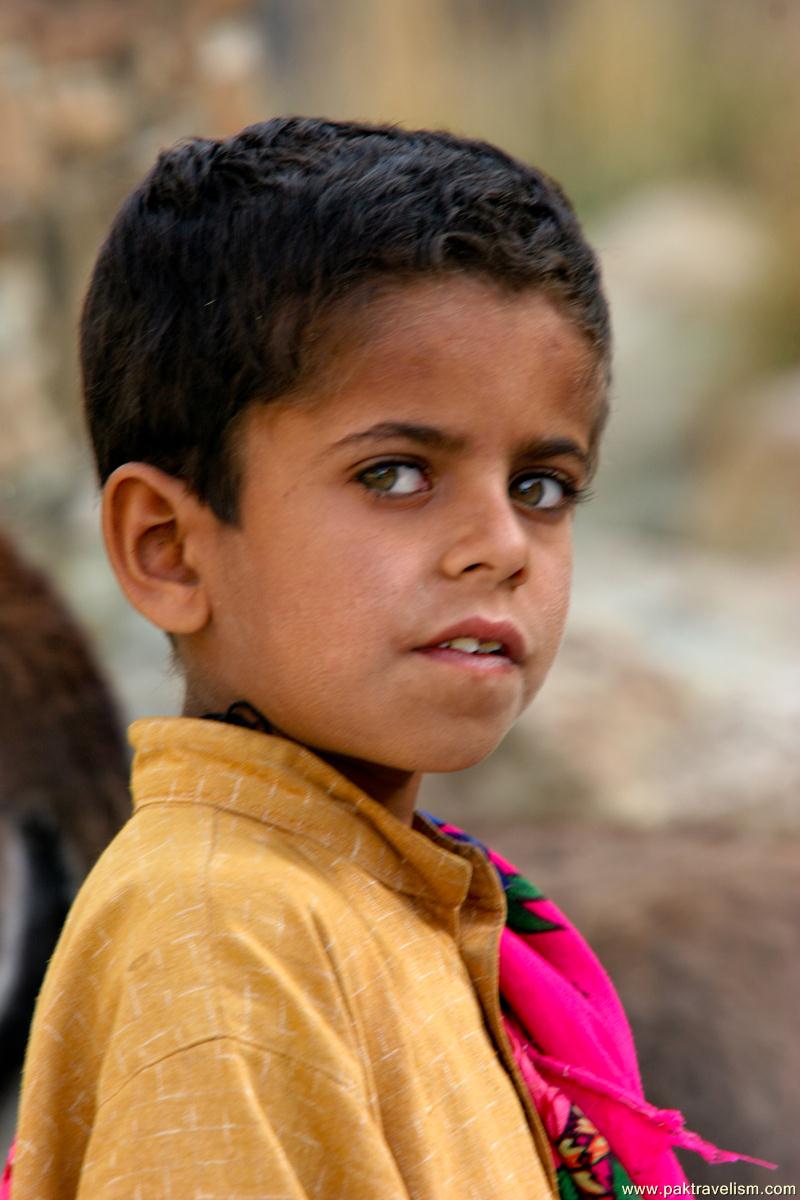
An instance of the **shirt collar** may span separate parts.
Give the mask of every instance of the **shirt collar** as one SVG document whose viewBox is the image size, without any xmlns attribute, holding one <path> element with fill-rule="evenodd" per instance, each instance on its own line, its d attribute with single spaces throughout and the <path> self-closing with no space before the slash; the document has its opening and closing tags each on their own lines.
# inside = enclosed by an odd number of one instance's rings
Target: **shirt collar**
<svg viewBox="0 0 800 1200">
<path fill-rule="evenodd" d="M 418 896 L 437 907 L 458 908 L 469 894 L 485 906 L 495 908 L 504 904 L 499 883 L 484 868 L 480 853 L 444 835 L 417 813 L 410 828 L 308 748 L 282 737 L 201 719 L 180 717 L 139 719 L 130 727 L 129 738 L 135 752 L 132 773 L 133 804 L 136 812 L 151 804 L 193 803 L 230 811 L 321 844 L 338 856 L 349 858 L 391 888 Z"/>
</svg>

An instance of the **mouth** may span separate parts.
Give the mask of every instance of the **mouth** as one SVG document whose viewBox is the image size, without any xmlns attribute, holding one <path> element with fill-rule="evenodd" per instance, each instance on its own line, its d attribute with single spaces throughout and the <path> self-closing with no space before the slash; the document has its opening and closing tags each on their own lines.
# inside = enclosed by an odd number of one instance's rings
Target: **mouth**
<svg viewBox="0 0 800 1200">
<path fill-rule="evenodd" d="M 472 617 L 442 630 L 425 645 L 417 647 L 417 651 L 441 660 L 470 665 L 484 670 L 520 666 L 527 656 L 527 649 L 521 632 L 510 622 L 499 622 L 479 617 Z"/>
</svg>

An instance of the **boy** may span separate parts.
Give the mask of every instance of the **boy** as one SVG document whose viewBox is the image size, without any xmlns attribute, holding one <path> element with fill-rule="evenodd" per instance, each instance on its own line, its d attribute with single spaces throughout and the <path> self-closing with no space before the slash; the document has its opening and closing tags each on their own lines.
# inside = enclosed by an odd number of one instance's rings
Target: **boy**
<svg viewBox="0 0 800 1200">
<path fill-rule="evenodd" d="M 13 1197 L 332 1197 L 428 1200 L 613 1193 L 626 1173 L 593 1174 L 595 1161 L 612 1162 L 604 1136 L 566 1099 L 569 1128 L 556 1128 L 563 1097 L 546 1062 L 549 1040 L 499 1007 L 498 950 L 513 897 L 481 849 L 413 811 L 422 773 L 463 769 L 488 755 L 538 690 L 556 653 L 568 604 L 572 508 L 586 493 L 606 415 L 610 332 L 597 266 L 566 199 L 549 179 L 489 146 L 440 134 L 301 119 L 267 121 L 223 142 L 196 139 L 167 152 L 122 208 L 96 265 L 81 328 L 87 414 L 102 483 L 106 546 L 124 592 L 139 612 L 169 634 L 187 680 L 184 717 L 132 726 L 134 816 L 105 854 L 76 902 L 41 996 L 26 1065 Z M 587 1046 L 574 1059 L 591 1107 L 590 1057 L 605 1035 L 596 1011 L 570 1023 L 570 1003 L 591 998 L 551 964 L 531 995 L 551 1024 Z M 626 1046 L 608 1051 L 608 1103 L 639 1086 Z M 621 1021 L 609 989 L 599 1017 Z M 567 927 L 542 917 L 540 926 L 560 938 Z M 551 1002 L 553 980 L 574 999 Z M 573 1174 L 554 1172 L 573 1153 Z"/>
</svg>

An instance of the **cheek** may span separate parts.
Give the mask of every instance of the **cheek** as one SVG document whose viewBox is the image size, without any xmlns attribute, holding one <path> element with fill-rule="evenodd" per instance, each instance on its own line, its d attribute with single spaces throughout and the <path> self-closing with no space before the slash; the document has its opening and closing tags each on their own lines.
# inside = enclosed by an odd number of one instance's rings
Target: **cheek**
<svg viewBox="0 0 800 1200">
<path fill-rule="evenodd" d="M 534 562 L 531 567 L 531 583 L 537 594 L 536 606 L 538 613 L 540 641 L 542 650 L 549 666 L 560 642 L 568 612 L 572 578 L 572 559 L 570 546 L 566 546 L 560 555 L 555 555 L 538 565 Z"/>
<path fill-rule="evenodd" d="M 531 663 L 524 686 L 520 712 L 524 710 L 539 692 L 556 658 L 561 641 L 568 611 L 571 581 L 571 562 L 567 560 L 556 567 L 552 566 L 545 580 L 539 576 L 539 584 L 546 583 L 546 587 L 541 588 L 538 592 L 535 641 L 537 652 Z"/>
<path fill-rule="evenodd" d="M 385 538 L 370 536 L 342 538 L 341 529 L 328 525 L 323 532 L 264 547 L 249 586 L 249 607 L 254 628 L 283 656 L 295 649 L 305 658 L 310 654 L 337 655 L 341 670 L 343 653 L 383 637 L 386 625 L 407 606 L 410 577 L 413 567 L 408 551 L 404 554 Z"/>
<path fill-rule="evenodd" d="M 551 592 L 548 598 L 549 614 L 554 625 L 560 631 L 566 619 L 570 599 L 572 579 L 572 564 L 571 555 L 564 558 L 555 569 Z"/>
</svg>

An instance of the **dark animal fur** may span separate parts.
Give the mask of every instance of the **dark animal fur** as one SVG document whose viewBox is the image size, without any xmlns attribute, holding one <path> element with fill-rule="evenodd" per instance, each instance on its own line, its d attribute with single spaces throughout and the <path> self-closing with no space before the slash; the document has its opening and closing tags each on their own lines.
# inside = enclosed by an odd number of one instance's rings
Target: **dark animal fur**
<svg viewBox="0 0 800 1200">
<path fill-rule="evenodd" d="M 0 538 L 0 871 L 0 1084 L 6 1085 L 20 1064 L 36 993 L 75 888 L 129 813 L 127 753 L 116 707 L 87 647 L 86 639 L 42 575 L 24 562 L 6 538 Z"/>
</svg>

